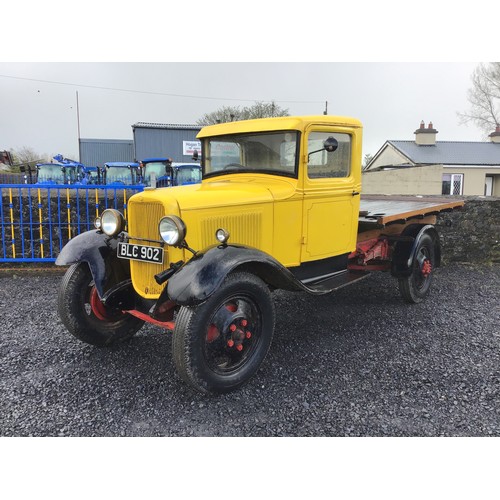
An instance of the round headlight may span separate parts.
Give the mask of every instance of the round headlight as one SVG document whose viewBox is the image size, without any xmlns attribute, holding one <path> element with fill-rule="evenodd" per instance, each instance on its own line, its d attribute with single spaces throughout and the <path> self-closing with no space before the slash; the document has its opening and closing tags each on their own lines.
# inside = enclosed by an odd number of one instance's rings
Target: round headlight
<svg viewBox="0 0 500 500">
<path fill-rule="evenodd" d="M 217 230 L 215 235 L 217 240 L 221 243 L 224 244 L 228 241 L 230 235 L 229 232 L 221 228 Z"/>
<path fill-rule="evenodd" d="M 99 230 L 100 228 L 101 230 L 101 218 L 99 217 L 97 217 L 94 222 L 94 224 L 95 228 Z"/>
<path fill-rule="evenodd" d="M 107 209 L 102 212 L 101 218 L 101 228 L 104 233 L 110 236 L 114 236 L 120 233 L 124 229 L 125 223 L 123 215 L 119 211 L 115 209 Z"/>
<path fill-rule="evenodd" d="M 177 246 L 184 241 L 186 234 L 186 227 L 183 221 L 179 217 L 175 216 L 166 216 L 161 219 L 159 225 L 159 232 L 161 237 L 167 245 L 173 246 Z"/>
</svg>

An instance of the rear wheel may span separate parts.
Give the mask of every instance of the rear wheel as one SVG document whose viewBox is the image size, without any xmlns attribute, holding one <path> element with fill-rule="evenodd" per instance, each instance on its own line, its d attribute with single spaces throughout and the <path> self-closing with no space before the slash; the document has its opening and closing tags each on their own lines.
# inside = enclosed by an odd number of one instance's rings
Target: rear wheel
<svg viewBox="0 0 500 500">
<path fill-rule="evenodd" d="M 60 287 L 58 297 L 58 310 L 60 318 L 70 333 L 83 342 L 98 346 L 104 346 L 129 339 L 143 326 L 144 321 L 125 313 L 118 309 L 110 308 L 103 304 L 98 296 L 88 264 L 81 262 L 71 266 L 66 273 Z"/>
<path fill-rule="evenodd" d="M 404 300 L 409 303 L 420 303 L 429 293 L 433 277 L 433 273 L 435 268 L 435 246 L 434 241 L 429 234 L 424 234 L 419 243 L 413 260 L 411 274 L 407 277 L 399 278 L 399 291 Z"/>
<path fill-rule="evenodd" d="M 269 349 L 274 329 L 275 317 L 274 305 L 268 288 L 264 282 L 254 275 L 242 272 L 228 275 L 221 287 L 205 302 L 195 307 L 182 307 L 179 311 L 173 336 L 173 354 L 175 367 L 182 379 L 197 390 L 206 393 L 220 393 L 232 391 L 244 384 L 257 372 Z"/>
</svg>

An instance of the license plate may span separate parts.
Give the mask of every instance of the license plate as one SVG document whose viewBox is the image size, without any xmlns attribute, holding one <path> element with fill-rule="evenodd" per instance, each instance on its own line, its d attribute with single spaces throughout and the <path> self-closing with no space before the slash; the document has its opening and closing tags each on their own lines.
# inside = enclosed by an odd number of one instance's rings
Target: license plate
<svg viewBox="0 0 500 500">
<path fill-rule="evenodd" d="M 160 264 L 163 263 L 164 252 L 163 248 L 119 242 L 118 245 L 118 252 L 117 254 L 119 258 L 142 261 Z"/>
</svg>

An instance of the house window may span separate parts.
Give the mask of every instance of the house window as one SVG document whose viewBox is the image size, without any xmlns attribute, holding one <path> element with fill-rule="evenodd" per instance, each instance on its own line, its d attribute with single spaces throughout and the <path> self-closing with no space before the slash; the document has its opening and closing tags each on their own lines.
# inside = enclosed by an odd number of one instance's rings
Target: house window
<svg viewBox="0 0 500 500">
<path fill-rule="evenodd" d="M 463 174 L 443 174 L 442 181 L 442 194 L 451 195 L 462 195 L 463 191 Z"/>
</svg>

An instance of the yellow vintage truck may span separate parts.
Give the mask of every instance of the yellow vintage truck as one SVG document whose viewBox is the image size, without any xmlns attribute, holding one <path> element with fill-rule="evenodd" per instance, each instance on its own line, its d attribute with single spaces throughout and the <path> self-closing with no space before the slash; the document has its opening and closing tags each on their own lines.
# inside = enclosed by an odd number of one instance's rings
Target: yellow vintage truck
<svg viewBox="0 0 500 500">
<path fill-rule="evenodd" d="M 148 321 L 173 332 L 173 360 L 181 379 L 205 394 L 227 392 L 240 387 L 256 373 L 271 345 L 275 322 L 272 290 L 280 289 L 323 295 L 368 276 L 372 271 L 389 271 L 398 281 L 402 298 L 413 304 L 427 297 L 435 269 L 440 263 L 440 241 L 434 225 L 437 213 L 463 206 L 463 201 L 361 198 L 361 168 L 362 124 L 354 118 L 323 115 L 273 118 L 234 122 L 205 127 L 199 133 L 203 179 L 201 184 L 164 188 L 151 187 L 129 198 L 127 219 L 117 210 L 107 208 L 95 222 L 96 228 L 73 238 L 62 250 L 55 264 L 70 265 L 59 289 L 58 306 L 60 318 L 71 334 L 90 345 L 105 346 L 131 338 Z"/>
</svg>

